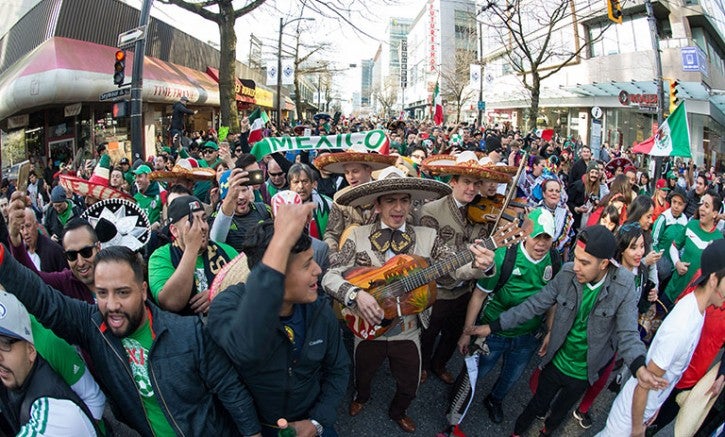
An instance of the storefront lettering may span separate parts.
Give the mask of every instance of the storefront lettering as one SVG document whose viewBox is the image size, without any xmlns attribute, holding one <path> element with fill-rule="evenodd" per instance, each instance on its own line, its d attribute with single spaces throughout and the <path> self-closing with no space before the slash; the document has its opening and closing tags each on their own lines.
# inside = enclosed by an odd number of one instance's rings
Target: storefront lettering
<svg viewBox="0 0 725 437">
<path fill-rule="evenodd" d="M 658 98 L 657 94 L 631 94 L 624 90 L 621 90 L 618 96 L 618 99 L 621 105 L 626 106 L 656 106 L 658 102 Z"/>
<path fill-rule="evenodd" d="M 244 84 L 239 84 L 241 88 L 241 92 L 238 94 L 245 96 L 254 98 L 255 96 L 255 89 L 242 85 Z"/>
</svg>

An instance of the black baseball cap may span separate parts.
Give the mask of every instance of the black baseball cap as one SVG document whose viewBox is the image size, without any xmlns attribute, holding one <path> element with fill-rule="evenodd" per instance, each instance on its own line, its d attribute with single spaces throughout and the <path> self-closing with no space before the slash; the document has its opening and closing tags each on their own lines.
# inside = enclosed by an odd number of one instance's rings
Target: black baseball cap
<svg viewBox="0 0 725 437">
<path fill-rule="evenodd" d="M 119 162 L 120 165 L 130 165 L 129 159 L 125 157 L 123 157 Z"/>
<path fill-rule="evenodd" d="M 188 217 L 190 213 L 193 213 L 204 209 L 202 204 L 198 197 L 186 195 L 175 198 L 168 207 L 167 216 L 170 224 L 176 223 L 184 217 Z"/>
<path fill-rule="evenodd" d="M 725 239 L 718 239 L 713 242 L 704 249 L 701 255 L 700 273 L 700 277 L 692 283 L 695 286 L 699 286 L 708 280 L 711 274 L 719 271 L 725 268 Z"/>
<path fill-rule="evenodd" d="M 609 259 L 614 256 L 616 248 L 616 243 L 614 235 L 611 231 L 602 225 L 594 225 L 586 228 L 581 231 L 578 237 L 577 246 L 583 248 L 585 252 L 599 259 Z"/>
<path fill-rule="evenodd" d="M 671 191 L 668 197 L 670 200 L 674 197 L 677 196 L 681 198 L 683 202 L 687 203 L 687 193 L 681 187 L 677 186 L 672 190 Z"/>
</svg>

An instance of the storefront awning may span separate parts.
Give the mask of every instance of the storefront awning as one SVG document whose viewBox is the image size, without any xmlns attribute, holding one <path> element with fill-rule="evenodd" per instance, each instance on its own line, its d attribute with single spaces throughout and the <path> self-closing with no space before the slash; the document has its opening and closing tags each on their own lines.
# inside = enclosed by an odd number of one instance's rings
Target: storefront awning
<svg viewBox="0 0 725 437">
<path fill-rule="evenodd" d="M 250 87 L 239 79 L 235 77 L 235 97 L 236 101 L 240 102 L 249 103 L 254 103 L 254 90 L 253 86 L 250 90 Z M 219 70 L 213 67 L 208 66 L 206 72 L 218 85 L 219 79 Z"/>
<path fill-rule="evenodd" d="M 47 40 L 23 57 L 0 76 L 0 120 L 29 109 L 49 105 L 98 101 L 101 94 L 118 88 L 113 85 L 112 72 L 116 48 L 62 37 L 55 37 Z M 219 106 L 218 86 L 208 75 L 202 72 L 147 56 L 145 60 L 142 97 L 145 102 L 158 103 L 173 103 L 183 96 L 188 96 L 191 105 Z M 134 57 L 132 52 L 128 52 L 125 70 L 127 83 L 131 80 Z"/>
</svg>

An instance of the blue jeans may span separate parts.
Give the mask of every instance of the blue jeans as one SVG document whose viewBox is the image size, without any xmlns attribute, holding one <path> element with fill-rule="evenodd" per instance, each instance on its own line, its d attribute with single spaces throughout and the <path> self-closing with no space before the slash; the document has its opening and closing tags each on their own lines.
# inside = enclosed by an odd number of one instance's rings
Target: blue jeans
<svg viewBox="0 0 725 437">
<path fill-rule="evenodd" d="M 478 376 L 479 380 L 485 377 L 495 366 L 501 356 L 504 356 L 500 374 L 491 392 L 491 397 L 496 401 L 501 402 L 513 386 L 520 378 L 534 352 L 538 350 L 540 342 L 533 334 L 526 334 L 515 337 L 503 337 L 492 333 L 486 340 L 490 352 L 488 356 L 481 355 L 479 361 L 479 371 Z"/>
</svg>

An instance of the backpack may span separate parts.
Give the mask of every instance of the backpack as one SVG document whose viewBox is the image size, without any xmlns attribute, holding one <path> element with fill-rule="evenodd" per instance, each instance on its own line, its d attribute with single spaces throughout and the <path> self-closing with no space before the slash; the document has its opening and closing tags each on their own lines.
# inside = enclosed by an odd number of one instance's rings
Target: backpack
<svg viewBox="0 0 725 437">
<path fill-rule="evenodd" d="M 498 291 L 509 279 L 513 271 L 517 254 L 518 244 L 514 244 L 506 249 L 506 252 L 501 267 L 501 273 L 494 289 L 494 292 Z M 558 251 L 553 247 L 549 249 L 552 265 L 552 280 L 561 268 L 562 264 L 562 258 Z"/>
</svg>

